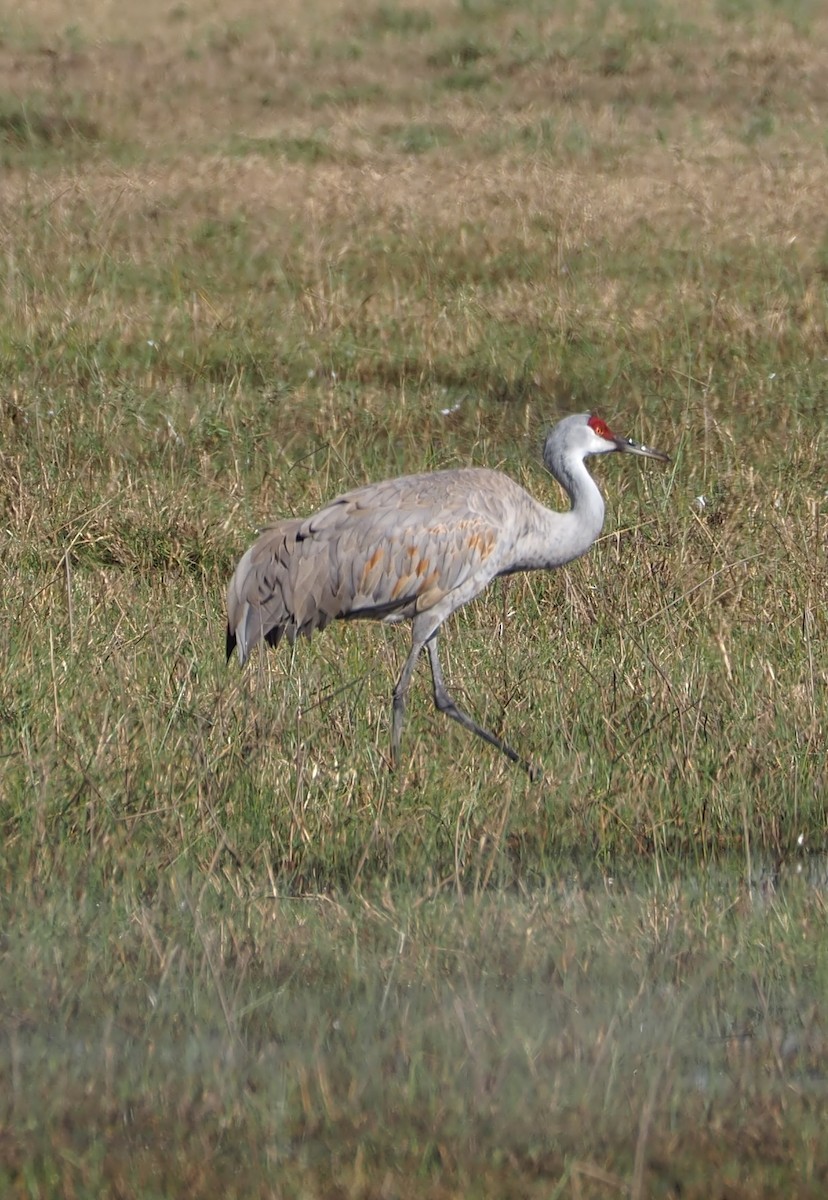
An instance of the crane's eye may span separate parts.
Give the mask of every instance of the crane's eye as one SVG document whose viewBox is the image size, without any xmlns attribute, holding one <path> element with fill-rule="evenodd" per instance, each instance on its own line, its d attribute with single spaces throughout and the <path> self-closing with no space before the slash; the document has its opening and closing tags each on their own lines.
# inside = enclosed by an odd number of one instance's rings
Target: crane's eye
<svg viewBox="0 0 828 1200">
<path fill-rule="evenodd" d="M 614 440 L 614 436 L 605 421 L 594 414 L 589 418 L 588 425 L 598 436 L 608 440 Z"/>
</svg>

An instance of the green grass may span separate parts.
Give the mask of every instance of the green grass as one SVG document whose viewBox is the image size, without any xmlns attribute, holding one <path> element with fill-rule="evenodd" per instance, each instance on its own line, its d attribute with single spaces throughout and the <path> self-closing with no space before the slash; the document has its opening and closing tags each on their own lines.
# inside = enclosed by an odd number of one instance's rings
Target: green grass
<svg viewBox="0 0 828 1200">
<path fill-rule="evenodd" d="M 280 16 L 253 0 L 228 22 L 201 5 L 151 6 L 139 17 L 45 4 L 3 26 L 0 485 L 4 667 L 0 679 L 0 1031 L 0 1192 L 13 1197 L 306 1196 L 822 1197 L 826 1180 L 825 911 L 827 666 L 825 356 L 826 22 L 818 5 L 702 3 L 689 18 L 666 0 L 557 5 L 518 0 L 416 5 L 288 4 Z M 390 698 L 407 631 L 354 623 L 238 667 L 224 664 L 224 587 L 253 531 L 273 516 L 310 511 L 349 486 L 399 473 L 460 465 L 498 466 L 554 507 L 563 499 L 538 462 L 543 430 L 561 414 L 588 408 L 674 456 L 670 467 L 619 458 L 594 467 L 608 504 L 604 535 L 586 558 L 559 573 L 503 580 L 452 619 L 441 637 L 446 675 L 458 700 L 545 770 L 538 784 L 433 710 L 425 664 L 414 679 L 399 771 L 388 769 Z"/>
</svg>

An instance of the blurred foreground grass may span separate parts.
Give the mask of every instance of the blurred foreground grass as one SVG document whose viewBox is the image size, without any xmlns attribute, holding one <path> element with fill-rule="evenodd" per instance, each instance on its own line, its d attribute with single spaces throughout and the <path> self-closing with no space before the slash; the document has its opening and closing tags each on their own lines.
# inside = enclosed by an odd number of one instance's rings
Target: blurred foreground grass
<svg viewBox="0 0 828 1200">
<path fill-rule="evenodd" d="M 0 678 L 3 914 L 0 1175 L 8 1195 L 679 1195 L 823 1195 L 826 1142 L 822 859 L 826 846 L 826 248 L 828 21 L 819 5 L 772 3 L 514 3 L 342 4 L 143 5 L 140 13 L 34 0 L 2 22 L 0 112 L 0 484 L 4 669 Z M 462 612 L 444 636 L 447 676 L 473 712 L 546 768 L 537 787 L 432 709 L 424 671 L 412 697 L 400 773 L 387 772 L 388 705 L 406 634 L 357 624 L 255 662 L 243 675 L 223 664 L 223 586 L 256 527 L 272 515 L 308 511 L 354 482 L 454 464 L 499 465 L 552 505 L 560 496 L 537 463 L 543 429 L 561 414 L 588 408 L 676 457 L 669 471 L 625 460 L 597 465 L 608 508 L 605 536 L 585 560 L 556 575 L 510 579 Z"/>
<path fill-rule="evenodd" d="M 3 1000 L 7 1027 L 0 1060 L 5 1077 L 2 1181 L 5 1195 L 384 1196 L 607 1194 L 707 1196 L 824 1194 L 825 1030 L 821 1015 L 827 982 L 824 897 L 795 877 L 783 890 L 749 893 L 733 878 L 706 875 L 667 885 L 562 878 L 556 886 L 528 894 L 354 898 L 253 896 L 242 878 L 187 881 L 173 871 L 150 896 L 121 885 L 117 893 L 24 912 L 5 938 Z"/>
</svg>

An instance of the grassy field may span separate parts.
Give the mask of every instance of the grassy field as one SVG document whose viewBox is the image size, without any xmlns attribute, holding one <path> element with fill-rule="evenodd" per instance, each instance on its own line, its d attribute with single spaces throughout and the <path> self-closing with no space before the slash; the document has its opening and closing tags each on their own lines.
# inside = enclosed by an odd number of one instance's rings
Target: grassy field
<svg viewBox="0 0 828 1200">
<path fill-rule="evenodd" d="M 4 664 L 0 682 L 0 1191 L 5 1197 L 150 1198 L 677 1197 L 699 1200 L 823 1197 L 828 1187 L 828 944 L 825 937 L 828 831 L 828 435 L 828 15 L 816 0 L 497 0 L 146 2 L 140 7 L 30 0 L 0 20 L 0 482 Z M 414 681 L 399 771 L 388 769 L 391 694 L 407 631 L 357 623 L 255 659 L 244 672 L 224 664 L 224 587 L 238 557 L 268 517 L 307 512 L 350 485 L 407 471 L 471 464 L 501 467 L 553 507 L 564 500 L 538 461 L 544 431 L 557 417 L 587 408 L 674 457 L 671 467 L 615 457 L 594 467 L 608 502 L 604 535 L 587 558 L 560 572 L 499 582 L 448 625 L 442 640 L 445 671 L 458 700 L 545 770 L 538 784 L 433 709 L 425 663 Z"/>
</svg>

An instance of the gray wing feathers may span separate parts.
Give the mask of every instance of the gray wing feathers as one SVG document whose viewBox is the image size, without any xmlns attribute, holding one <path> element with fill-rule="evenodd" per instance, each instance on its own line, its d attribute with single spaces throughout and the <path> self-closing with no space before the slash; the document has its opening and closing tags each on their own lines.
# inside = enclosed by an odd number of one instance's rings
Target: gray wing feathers
<svg viewBox="0 0 828 1200">
<path fill-rule="evenodd" d="M 242 664 L 262 636 L 277 644 L 286 628 L 286 618 L 293 610 L 293 584 L 290 568 L 300 521 L 292 520 L 283 522 L 266 530 L 241 558 L 228 587 L 227 598 L 228 626 L 228 656 L 235 644 Z"/>
<path fill-rule="evenodd" d="M 362 488 L 342 496 L 309 518 L 284 520 L 265 530 L 241 558 L 228 588 L 228 655 L 235 646 L 242 664 L 262 636 L 275 646 L 285 634 L 291 643 L 299 635 L 307 636 L 338 618 L 409 616 L 429 608 L 479 570 L 494 551 L 500 526 L 497 511 L 501 476 L 489 471 L 460 471 L 402 478 Z"/>
</svg>

